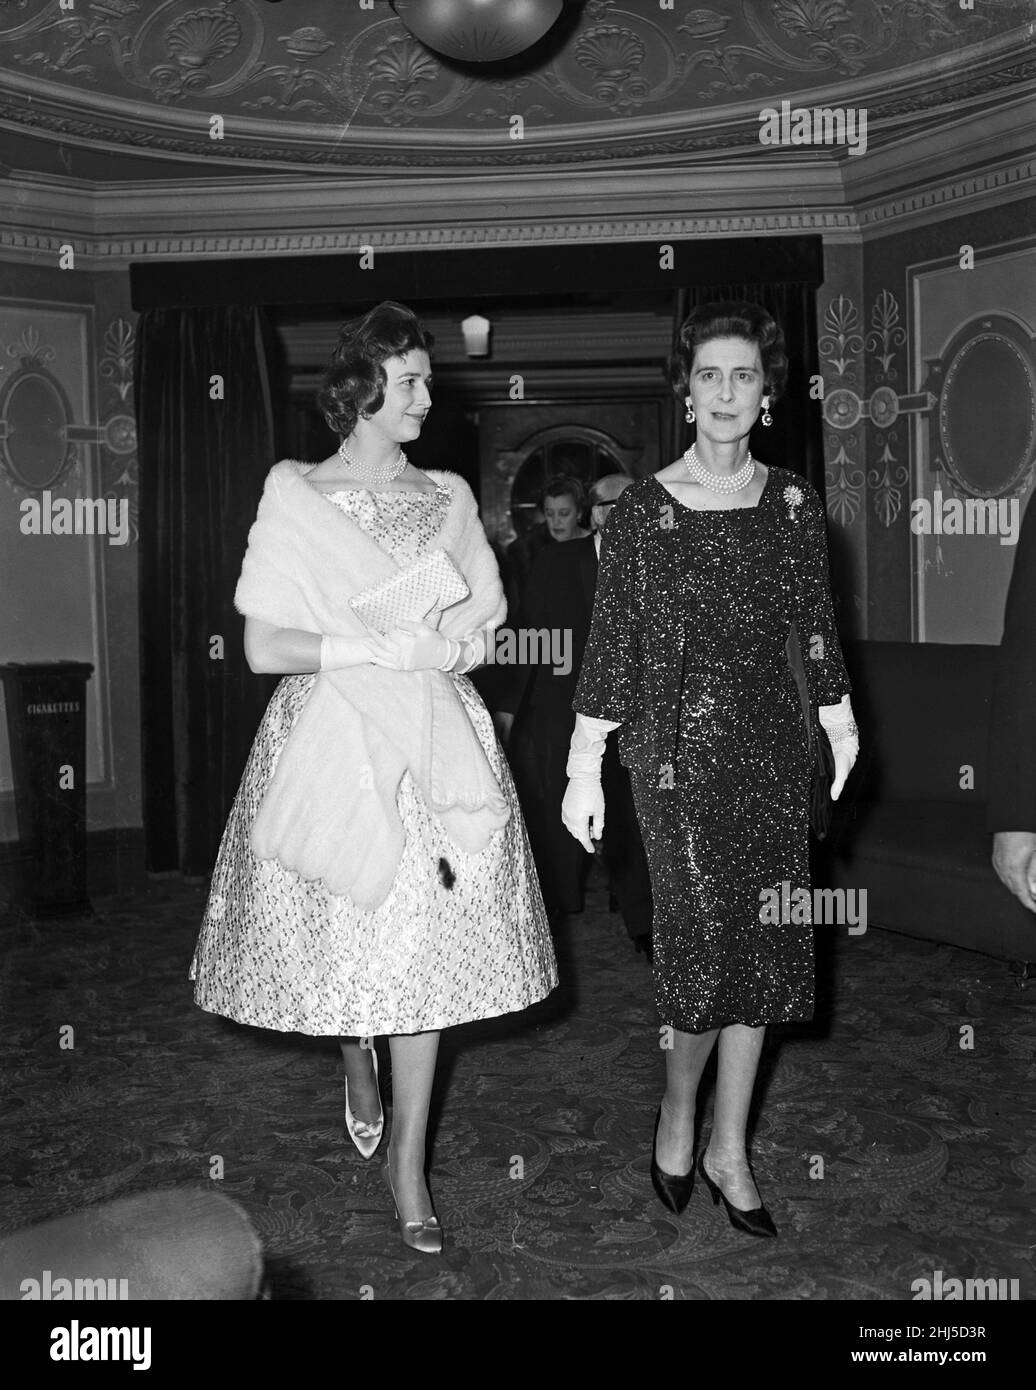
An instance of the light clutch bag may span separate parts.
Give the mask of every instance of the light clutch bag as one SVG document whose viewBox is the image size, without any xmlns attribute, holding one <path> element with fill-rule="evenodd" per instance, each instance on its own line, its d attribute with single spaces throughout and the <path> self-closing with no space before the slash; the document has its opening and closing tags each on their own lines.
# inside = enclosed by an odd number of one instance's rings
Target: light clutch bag
<svg viewBox="0 0 1036 1390">
<path fill-rule="evenodd" d="M 436 626 L 440 612 L 470 595 L 470 590 L 463 576 L 450 559 L 446 551 L 440 548 L 421 556 L 396 576 L 371 586 L 350 598 L 350 606 L 366 625 L 382 634 L 388 633 L 403 620 L 425 620 Z"/>
</svg>

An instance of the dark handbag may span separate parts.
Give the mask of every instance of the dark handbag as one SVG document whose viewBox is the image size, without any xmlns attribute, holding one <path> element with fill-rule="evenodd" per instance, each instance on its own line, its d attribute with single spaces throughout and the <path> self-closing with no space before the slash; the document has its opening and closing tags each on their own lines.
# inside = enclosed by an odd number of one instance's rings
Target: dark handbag
<svg viewBox="0 0 1036 1390">
<path fill-rule="evenodd" d="M 812 830 L 818 840 L 825 840 L 830 830 L 833 813 L 833 804 L 830 793 L 835 774 L 834 756 L 828 737 L 823 729 L 810 699 L 804 663 L 796 626 L 792 621 L 786 646 L 789 665 L 798 687 L 808 739 L 811 768 L 809 819 Z"/>
</svg>

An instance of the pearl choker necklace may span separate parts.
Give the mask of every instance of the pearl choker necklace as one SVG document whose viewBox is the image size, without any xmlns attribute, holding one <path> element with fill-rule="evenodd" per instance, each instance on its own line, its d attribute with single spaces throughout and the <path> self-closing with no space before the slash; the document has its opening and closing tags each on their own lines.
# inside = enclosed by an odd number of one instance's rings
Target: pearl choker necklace
<svg viewBox="0 0 1036 1390">
<path fill-rule="evenodd" d="M 753 478 L 756 464 L 750 453 L 744 465 L 735 473 L 726 477 L 715 474 L 701 463 L 696 452 L 696 446 L 692 445 L 684 454 L 683 458 L 691 477 L 708 489 L 717 493 L 729 494 L 741 490 L 749 484 Z"/>
<path fill-rule="evenodd" d="M 408 460 L 402 449 L 400 449 L 397 461 L 388 471 L 377 470 L 356 460 L 349 451 L 343 438 L 339 446 L 338 453 L 341 461 L 355 473 L 362 480 L 374 482 L 385 482 L 392 481 L 404 471 L 408 464 Z"/>
</svg>

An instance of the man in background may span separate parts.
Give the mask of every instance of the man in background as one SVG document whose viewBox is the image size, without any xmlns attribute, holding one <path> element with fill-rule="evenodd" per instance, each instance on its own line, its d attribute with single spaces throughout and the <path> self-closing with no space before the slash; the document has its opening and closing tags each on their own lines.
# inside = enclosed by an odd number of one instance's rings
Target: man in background
<svg viewBox="0 0 1036 1390">
<path fill-rule="evenodd" d="M 582 912 L 589 856 L 561 822 L 561 804 L 567 784 L 566 764 L 575 717 L 572 704 L 592 617 L 602 532 L 613 503 L 632 479 L 619 473 L 599 478 L 590 493 L 592 534 L 548 546 L 535 557 L 519 611 L 518 628 L 571 632 L 571 667 L 565 674 L 548 663 L 517 668 L 494 717 L 513 769 L 548 912 L 555 926 L 566 914 Z M 602 782 L 607 810 L 599 851 L 607 871 L 610 891 L 637 951 L 651 959 L 652 900 L 648 867 L 635 811 L 628 771 L 619 762 L 616 738 L 609 739 L 602 767 Z"/>
</svg>

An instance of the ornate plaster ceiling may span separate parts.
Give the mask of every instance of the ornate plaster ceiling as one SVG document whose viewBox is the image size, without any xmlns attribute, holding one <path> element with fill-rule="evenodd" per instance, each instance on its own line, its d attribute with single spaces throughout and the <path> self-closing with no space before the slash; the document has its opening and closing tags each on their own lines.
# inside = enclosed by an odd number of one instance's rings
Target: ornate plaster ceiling
<svg viewBox="0 0 1036 1390">
<path fill-rule="evenodd" d="M 76 0 L 68 10 L 57 0 L 8 0 L 0 5 L 0 121 L 9 166 L 87 178 L 227 177 L 229 173 L 306 171 L 334 173 L 582 165 L 634 160 L 671 163 L 782 154 L 759 145 L 759 109 L 782 102 L 867 107 L 870 147 L 929 127 L 965 110 L 981 111 L 1026 87 L 1036 76 L 1030 0 L 978 0 L 970 11 L 954 0 L 718 0 L 706 7 L 676 1 L 672 11 L 653 0 L 570 0 L 556 29 L 525 58 L 493 71 L 450 64 L 414 41 L 385 0 L 362 10 L 358 0 Z M 846 149 L 809 150 L 823 160 L 847 159 Z M 524 121 L 523 139 L 514 138 L 514 116 Z"/>
</svg>

